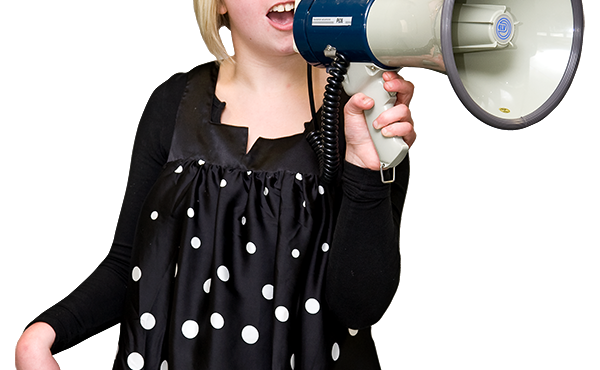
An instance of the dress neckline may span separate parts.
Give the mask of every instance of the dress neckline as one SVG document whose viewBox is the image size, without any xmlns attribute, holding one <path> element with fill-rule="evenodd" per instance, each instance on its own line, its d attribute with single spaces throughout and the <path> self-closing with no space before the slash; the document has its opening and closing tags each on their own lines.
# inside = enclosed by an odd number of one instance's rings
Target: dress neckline
<svg viewBox="0 0 600 370">
<path fill-rule="evenodd" d="M 227 102 L 222 101 L 215 95 L 214 95 L 211 113 L 211 124 L 214 124 L 224 126 L 231 130 L 240 132 L 240 141 L 243 141 L 245 148 L 247 148 L 248 138 L 248 132 L 249 128 L 246 126 L 241 126 L 225 123 L 221 121 L 221 117 Z M 298 133 L 274 138 L 270 138 L 259 136 L 249 149 L 245 150 L 245 154 L 249 155 L 257 147 L 261 145 L 261 142 L 265 142 L 271 145 L 279 141 L 284 141 L 300 137 L 300 136 L 304 137 L 315 128 L 314 121 L 317 113 L 315 111 L 310 121 L 304 122 L 304 127 L 303 131 Z"/>
</svg>

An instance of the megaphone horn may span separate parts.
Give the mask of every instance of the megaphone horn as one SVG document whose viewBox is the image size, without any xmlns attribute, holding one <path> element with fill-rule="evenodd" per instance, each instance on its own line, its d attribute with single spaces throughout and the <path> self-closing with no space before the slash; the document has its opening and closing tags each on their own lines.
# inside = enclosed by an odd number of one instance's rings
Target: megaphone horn
<svg viewBox="0 0 600 370">
<path fill-rule="evenodd" d="M 343 87 L 350 96 L 360 90 L 376 101 L 372 118 L 367 117 L 370 126 L 377 113 L 390 107 L 390 96 L 375 90 L 383 89 L 380 75 L 381 71 L 412 67 L 426 68 L 447 74 L 453 88 L 464 106 L 481 121 L 496 128 L 512 130 L 526 127 L 542 120 L 558 105 L 568 90 L 576 72 L 582 49 L 584 18 L 581 0 L 335 0 L 297 0 L 294 18 L 294 41 L 296 50 L 312 65 L 327 67 L 332 64 L 331 49 L 343 54 L 350 64 Z M 383 168 L 393 167 L 402 161 L 408 148 L 394 138 L 385 138 L 373 128 L 372 135 Z"/>
</svg>

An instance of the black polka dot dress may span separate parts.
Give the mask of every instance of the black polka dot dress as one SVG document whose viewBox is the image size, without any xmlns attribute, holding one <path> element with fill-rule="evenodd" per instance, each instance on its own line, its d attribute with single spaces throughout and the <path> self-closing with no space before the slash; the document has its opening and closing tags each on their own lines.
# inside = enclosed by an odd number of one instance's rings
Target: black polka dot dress
<svg viewBox="0 0 600 370">
<path fill-rule="evenodd" d="M 259 139 L 251 150 L 246 154 L 247 129 L 222 124 L 217 121 L 224 106 L 213 96 L 219 67 L 208 63 L 190 72 L 187 86 L 179 108 L 169 160 L 142 208 L 132 259 L 127 297 L 115 369 L 147 370 L 335 369 L 344 355 L 344 346 L 357 332 L 340 326 L 328 311 L 323 294 L 324 277 L 334 221 L 334 191 L 320 184 L 314 155 L 303 134 L 273 140 Z"/>
</svg>

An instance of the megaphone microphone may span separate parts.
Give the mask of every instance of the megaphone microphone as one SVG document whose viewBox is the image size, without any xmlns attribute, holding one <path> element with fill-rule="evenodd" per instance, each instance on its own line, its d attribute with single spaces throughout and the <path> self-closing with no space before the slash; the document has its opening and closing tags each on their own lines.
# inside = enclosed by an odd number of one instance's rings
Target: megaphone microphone
<svg viewBox="0 0 600 370">
<path fill-rule="evenodd" d="M 373 121 L 380 113 L 394 106 L 395 98 L 383 89 L 382 73 L 386 71 L 398 71 L 404 67 L 419 67 L 445 73 L 461 102 L 476 118 L 493 127 L 508 130 L 520 129 L 538 122 L 547 116 L 560 102 L 568 90 L 575 75 L 581 54 L 584 24 L 582 0 L 309 0 L 296 0 L 294 20 L 294 48 L 313 66 L 331 68 L 334 58 L 341 55 L 349 63 L 342 86 L 349 96 L 361 91 L 375 101 L 375 106 L 364 114 L 379 157 L 382 171 L 397 166 L 405 157 L 409 148 L 400 137 L 387 138 L 371 126 Z"/>
</svg>

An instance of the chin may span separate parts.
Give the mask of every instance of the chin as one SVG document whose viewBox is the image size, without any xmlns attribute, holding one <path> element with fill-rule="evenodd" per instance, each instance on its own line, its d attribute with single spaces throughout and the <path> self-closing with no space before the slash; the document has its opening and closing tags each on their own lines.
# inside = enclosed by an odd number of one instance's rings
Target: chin
<svg viewBox="0 0 600 370">
<path fill-rule="evenodd" d="M 286 48 L 285 50 L 280 50 L 280 55 L 287 57 L 296 57 L 303 60 L 300 54 L 294 51 L 292 47 L 288 48 L 290 49 Z"/>
<path fill-rule="evenodd" d="M 281 51 L 287 55 L 296 55 L 300 56 L 300 54 L 295 51 L 293 45 L 293 35 L 289 35 L 291 36 L 288 38 L 286 38 L 285 42 L 281 49 Z"/>
</svg>

